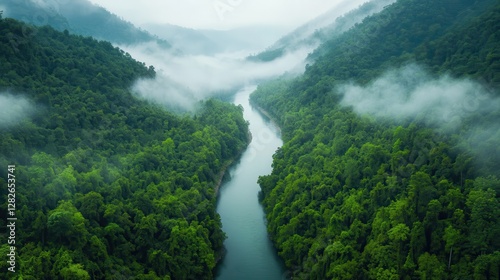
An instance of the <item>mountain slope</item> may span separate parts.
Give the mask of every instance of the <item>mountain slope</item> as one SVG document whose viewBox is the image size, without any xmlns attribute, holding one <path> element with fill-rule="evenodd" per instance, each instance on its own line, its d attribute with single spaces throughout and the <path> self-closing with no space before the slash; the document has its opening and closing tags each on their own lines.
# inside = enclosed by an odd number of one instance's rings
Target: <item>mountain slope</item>
<svg viewBox="0 0 500 280">
<path fill-rule="evenodd" d="M 157 41 L 164 47 L 170 47 L 169 43 L 154 36 L 143 30 L 139 29 L 129 22 L 127 22 L 101 7 L 99 7 L 86 0 L 64 1 L 34 0 L 0 0 L 0 7 L 5 8 L 4 16 L 13 18 L 39 26 L 49 25 L 60 31 L 68 30 L 73 33 L 85 36 L 91 36 L 95 38 L 121 44 L 132 44 L 144 42 Z"/>
<path fill-rule="evenodd" d="M 157 106 L 135 98 L 129 90 L 136 79 L 155 77 L 154 69 L 138 62 L 110 43 L 59 32 L 49 27 L 31 27 L 12 19 L 0 19 L 0 165 L 5 167 L 0 173 L 0 184 L 6 186 L 15 175 L 15 190 L 16 244 L 1 244 L 0 251 L 7 256 L 15 245 L 16 261 L 16 277 L 24 279 L 107 279 L 128 278 L 155 279 L 213 279 L 212 271 L 221 253 L 224 237 L 219 216 L 215 211 L 215 187 L 222 171 L 248 143 L 247 126 L 239 107 L 213 100 L 204 102 L 194 117 L 174 115 Z M 0 279 L 10 279 L 9 263 L 2 261 Z M 2 209 L 8 209 L 7 188 L 2 188 L 0 202 Z M 7 211 L 1 211 L 2 228 L 6 229 Z M 9 233 L 2 229 L 0 235 L 6 240 Z M 7 165 L 15 165 L 15 169 L 7 170 Z"/>
<path fill-rule="evenodd" d="M 272 175 L 260 177 L 261 195 L 268 221 L 268 231 L 295 279 L 495 279 L 499 278 L 500 244 L 495 236 L 500 235 L 500 175 L 497 167 L 500 163 L 499 128 L 496 122 L 500 116 L 498 93 L 498 29 L 500 6 L 494 1 L 426 1 L 400 0 L 342 35 L 323 44 L 310 56 L 315 63 L 308 66 L 304 75 L 292 80 L 283 78 L 260 86 L 251 97 L 252 102 L 269 112 L 281 126 L 285 143 L 275 155 Z"/>
<path fill-rule="evenodd" d="M 339 15 L 339 10 L 335 8 L 331 10 L 311 21 L 303 25 L 280 39 L 270 47 L 264 51 L 256 55 L 248 57 L 249 59 L 257 61 L 270 61 L 276 59 L 289 52 L 305 47 L 315 47 L 328 39 L 336 37 L 340 35 L 367 17 L 379 12 L 388 5 L 394 2 L 394 0 L 373 0 L 365 3 L 343 15 Z"/>
</svg>

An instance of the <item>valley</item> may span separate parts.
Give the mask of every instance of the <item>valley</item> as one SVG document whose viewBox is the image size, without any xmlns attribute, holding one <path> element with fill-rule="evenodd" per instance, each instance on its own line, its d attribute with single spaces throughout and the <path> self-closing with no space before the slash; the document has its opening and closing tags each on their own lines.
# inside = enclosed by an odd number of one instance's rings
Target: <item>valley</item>
<svg viewBox="0 0 500 280">
<path fill-rule="evenodd" d="M 0 255 L 14 258 L 0 263 L 0 279 L 295 279 L 500 279 L 500 160 L 500 6 L 496 0 L 406 0 L 338 1 L 305 4 L 300 0 L 286 5 L 240 1 L 220 19 L 216 12 L 165 1 L 152 1 L 147 17 L 135 4 L 105 1 L 2 0 L 0 6 L 0 220 L 2 241 L 14 235 L 15 244 L 0 243 Z M 181 13 L 191 16 L 192 25 L 208 27 L 177 26 L 173 21 L 186 22 Z M 15 231 L 12 222 L 12 191 L 15 182 Z M 305 19 L 291 24 L 292 14 Z"/>
</svg>

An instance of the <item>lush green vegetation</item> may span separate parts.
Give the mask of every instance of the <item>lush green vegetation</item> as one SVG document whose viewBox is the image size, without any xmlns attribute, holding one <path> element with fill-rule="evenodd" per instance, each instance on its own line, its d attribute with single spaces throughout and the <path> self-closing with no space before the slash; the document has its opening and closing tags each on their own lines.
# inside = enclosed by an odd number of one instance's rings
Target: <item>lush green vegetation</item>
<svg viewBox="0 0 500 280">
<path fill-rule="evenodd" d="M 497 129 L 491 138 L 481 139 L 481 145 L 488 145 L 488 152 L 479 157 L 461 145 L 466 132 L 500 117 L 500 110 L 494 110 L 463 122 L 459 129 L 450 133 L 442 133 L 415 120 L 399 121 L 384 121 L 368 116 L 357 115 L 352 108 L 340 106 L 342 94 L 335 85 L 351 81 L 365 85 L 389 69 L 413 62 L 426 65 L 436 77 L 444 73 L 479 80 L 493 89 L 500 80 L 500 62 L 498 58 L 500 6 L 493 1 L 430 1 L 400 0 L 382 12 L 367 19 L 343 35 L 324 44 L 312 56 L 316 62 L 308 66 L 304 75 L 294 79 L 280 79 L 260 86 L 251 97 L 252 101 L 268 111 L 281 126 L 285 144 L 275 155 L 272 174 L 260 178 L 261 196 L 267 216 L 269 234 L 296 279 L 500 279 L 500 174 L 498 168 L 500 164 L 499 136 Z"/>
<path fill-rule="evenodd" d="M 215 100 L 205 101 L 194 116 L 179 116 L 135 98 L 128 90 L 136 79 L 154 77 L 154 69 L 136 61 L 126 53 L 108 43 L 56 31 L 48 27 L 34 28 L 11 19 L 0 19 L 0 96 L 7 92 L 15 99 L 31 100 L 30 113 L 1 127 L 0 142 L 0 203 L 1 239 L 6 241 L 7 195 L 7 164 L 16 164 L 16 237 L 17 259 L 16 274 L 7 272 L 8 262 L 1 261 L 0 278 L 37 279 L 213 279 L 212 271 L 221 253 L 224 237 L 219 216 L 215 211 L 215 188 L 223 169 L 248 144 L 247 125 L 243 118 L 241 108 Z M 0 252 L 5 257 L 10 249 L 5 241 L 0 246 Z"/>
</svg>

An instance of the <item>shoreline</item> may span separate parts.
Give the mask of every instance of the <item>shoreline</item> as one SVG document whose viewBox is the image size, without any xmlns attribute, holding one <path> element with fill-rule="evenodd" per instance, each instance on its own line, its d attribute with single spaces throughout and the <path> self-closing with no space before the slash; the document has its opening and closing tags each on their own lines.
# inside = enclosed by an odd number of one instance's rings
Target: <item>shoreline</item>
<svg viewBox="0 0 500 280">
<path fill-rule="evenodd" d="M 223 166 L 223 167 L 217 176 L 216 184 L 214 189 L 215 193 L 216 200 L 218 199 L 219 193 L 220 188 L 223 182 L 223 180 L 227 171 L 243 154 L 250 144 L 252 140 L 252 135 L 249 129 L 247 131 L 247 144 L 239 150 L 237 155 L 232 159 L 228 160 Z"/>
</svg>

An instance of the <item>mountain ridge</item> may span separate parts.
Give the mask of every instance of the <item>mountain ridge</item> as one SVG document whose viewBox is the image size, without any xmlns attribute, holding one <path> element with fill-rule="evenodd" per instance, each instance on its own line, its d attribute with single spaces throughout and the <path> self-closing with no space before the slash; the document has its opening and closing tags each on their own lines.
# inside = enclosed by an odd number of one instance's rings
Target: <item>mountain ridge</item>
<svg viewBox="0 0 500 280">
<path fill-rule="evenodd" d="M 85 36 L 91 36 L 95 38 L 121 44 L 133 44 L 144 42 L 155 41 L 166 48 L 170 48 L 170 44 L 166 41 L 159 38 L 142 29 L 138 28 L 131 23 L 122 19 L 103 8 L 94 4 L 87 0 L 64 1 L 60 2 L 47 0 L 34 1 L 36 0 L 1 0 L 0 3 L 4 5 L 4 17 L 11 17 L 38 26 L 49 25 L 60 31 L 68 30 L 72 33 Z"/>
<path fill-rule="evenodd" d="M 293 31 L 282 37 L 264 51 L 258 54 L 249 57 L 250 60 L 261 61 L 270 61 L 280 57 L 285 53 L 301 47 L 311 47 L 319 45 L 328 38 L 330 39 L 340 35 L 367 17 L 377 13 L 387 6 L 395 2 L 394 0 L 372 0 L 359 5 L 357 8 L 350 10 L 343 14 L 339 14 L 337 8 L 330 10 L 297 28 Z"/>
</svg>

